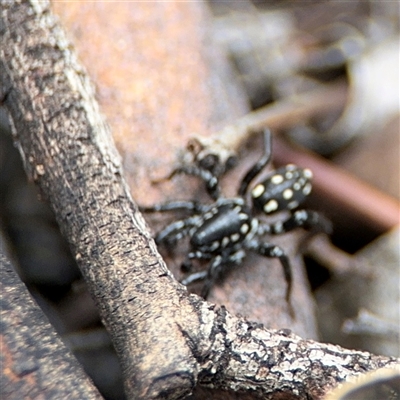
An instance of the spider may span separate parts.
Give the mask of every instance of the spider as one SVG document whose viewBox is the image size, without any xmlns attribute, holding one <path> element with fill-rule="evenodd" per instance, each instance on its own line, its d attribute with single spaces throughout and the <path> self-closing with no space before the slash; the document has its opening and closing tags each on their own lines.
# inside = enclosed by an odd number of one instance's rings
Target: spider
<svg viewBox="0 0 400 400">
<path fill-rule="evenodd" d="M 141 209 L 146 212 L 161 212 L 183 210 L 191 213 L 189 217 L 170 223 L 154 237 L 157 244 L 172 247 L 185 236 L 189 236 L 190 250 L 182 267 L 190 271 L 191 260 L 196 259 L 209 261 L 208 269 L 189 274 L 180 282 L 187 286 L 198 281 L 204 281 L 201 296 L 206 299 L 212 287 L 220 276 L 227 268 L 242 264 L 248 250 L 265 257 L 279 259 L 287 285 L 286 300 L 289 305 L 292 285 L 292 274 L 290 261 L 284 250 L 280 247 L 265 241 L 264 236 L 282 234 L 299 227 L 330 232 L 329 222 L 315 211 L 295 210 L 311 192 L 312 187 L 311 183 L 312 173 L 309 169 L 303 169 L 291 164 L 279 168 L 273 171 L 262 181 L 254 186 L 250 192 L 252 207 L 246 204 L 247 193 L 251 182 L 270 162 L 272 150 L 272 142 L 270 130 L 264 130 L 264 155 L 245 173 L 235 198 L 226 198 L 221 195 L 218 177 L 211 171 L 196 165 L 183 165 L 173 171 L 167 180 L 177 173 L 183 173 L 200 177 L 205 183 L 207 192 L 214 202 L 206 205 L 195 201 L 170 201 Z M 287 209 L 292 214 L 285 220 L 268 224 L 255 215 L 262 213 L 268 215 Z"/>
</svg>

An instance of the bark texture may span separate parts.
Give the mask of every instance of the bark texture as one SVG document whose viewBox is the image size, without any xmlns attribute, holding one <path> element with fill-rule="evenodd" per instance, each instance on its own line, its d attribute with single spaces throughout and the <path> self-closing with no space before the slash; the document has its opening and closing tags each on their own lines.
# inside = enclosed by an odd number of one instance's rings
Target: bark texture
<svg viewBox="0 0 400 400">
<path fill-rule="evenodd" d="M 133 399 L 184 398 L 197 383 L 219 388 L 256 392 L 266 398 L 271 398 L 278 393 L 296 396 L 318 398 L 349 376 L 380 367 L 399 365 L 396 360 L 301 339 L 287 331 L 269 331 L 258 325 L 233 316 L 223 307 L 216 307 L 187 292 L 173 277 L 161 258 L 124 180 L 120 158 L 112 141 L 109 130 L 99 111 L 89 79 L 79 64 L 61 29 L 44 1 L 3 1 L 1 5 L 0 33 L 1 37 L 0 61 L 1 97 L 10 115 L 16 142 L 22 156 L 28 176 L 36 182 L 51 205 L 99 308 L 103 320 L 112 337 L 122 364 L 127 395 Z"/>
<path fill-rule="evenodd" d="M 102 399 L 102 397 L 85 374 L 81 366 L 65 346 L 38 306 L 33 300 L 24 286 L 4 252 L 2 238 L 0 233 L 0 291 L 1 297 L 0 304 L 0 340 L 2 375 L 0 383 L 1 398 L 5 400 L 56 398 L 93 399 Z"/>
</svg>

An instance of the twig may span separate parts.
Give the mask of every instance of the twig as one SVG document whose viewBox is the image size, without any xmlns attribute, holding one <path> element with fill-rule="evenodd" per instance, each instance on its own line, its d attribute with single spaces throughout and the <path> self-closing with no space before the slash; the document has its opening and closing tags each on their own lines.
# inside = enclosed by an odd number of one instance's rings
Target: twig
<svg viewBox="0 0 400 400">
<path fill-rule="evenodd" d="M 313 116 L 342 108 L 346 100 L 347 94 L 346 84 L 343 82 L 337 82 L 333 84 L 324 86 L 317 90 L 307 93 L 300 94 L 263 107 L 251 112 L 224 128 L 211 138 L 195 137 L 194 140 L 197 146 L 197 158 L 205 158 L 210 155 L 217 155 L 221 164 L 224 165 L 232 155 L 238 151 L 241 145 L 250 135 L 267 127 L 273 130 L 277 129 L 281 130 L 291 127 L 297 123 L 303 122 Z"/>
<path fill-rule="evenodd" d="M 43 313 L 32 299 L 24 285 L 20 280 L 13 266 L 4 253 L 3 239 L 0 233 L 0 289 L 1 301 L 0 318 L 3 328 L 0 335 L 2 378 L 0 389 L 1 399 L 34 398 L 69 398 L 102 399 L 102 397 L 85 374 L 81 366 L 65 346 Z"/>
</svg>

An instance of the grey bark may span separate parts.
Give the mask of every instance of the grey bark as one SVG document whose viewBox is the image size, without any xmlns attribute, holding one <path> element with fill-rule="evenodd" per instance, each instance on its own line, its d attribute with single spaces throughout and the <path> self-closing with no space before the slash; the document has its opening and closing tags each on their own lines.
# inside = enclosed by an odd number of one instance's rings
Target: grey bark
<svg viewBox="0 0 400 400">
<path fill-rule="evenodd" d="M 103 399 L 100 395 L 79 364 L 58 336 L 41 310 L 28 293 L 27 289 L 20 280 L 13 266 L 4 252 L 2 237 L 0 232 L 0 322 L 1 363 L 2 369 L 0 384 L 0 392 L 2 400 L 37 399 L 43 398 L 50 399 L 72 398 L 77 399 Z"/>
<path fill-rule="evenodd" d="M 310 341 L 306 341 L 286 331 L 274 331 L 233 316 L 223 307 L 219 308 L 187 292 L 173 277 L 160 256 L 125 182 L 119 156 L 115 148 L 108 128 L 99 111 L 89 79 L 78 62 L 62 30 L 50 12 L 47 1 L 2 1 L 0 27 L 1 40 L 0 59 L 1 97 L 9 112 L 16 142 L 24 162 L 27 175 L 35 181 L 52 207 L 100 311 L 104 323 L 111 335 L 122 364 L 127 395 L 133 399 L 184 398 L 198 384 L 225 389 L 256 392 L 266 399 L 283 392 L 306 398 L 319 398 L 328 390 L 351 375 L 386 366 L 399 366 L 397 360 Z"/>
</svg>

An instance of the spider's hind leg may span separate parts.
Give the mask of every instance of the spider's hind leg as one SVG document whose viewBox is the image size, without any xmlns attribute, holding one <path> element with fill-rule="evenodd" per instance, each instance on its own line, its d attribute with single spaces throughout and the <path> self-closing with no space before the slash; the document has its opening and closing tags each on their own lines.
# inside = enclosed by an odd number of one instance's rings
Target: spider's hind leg
<svg viewBox="0 0 400 400">
<path fill-rule="evenodd" d="M 330 234 L 332 230 L 332 226 L 330 221 L 323 216 L 317 212 L 308 210 L 296 210 L 285 222 L 277 222 L 269 226 L 265 231 L 272 234 L 280 234 L 288 232 L 298 227 L 302 227 L 308 230 L 313 234 L 322 232 Z"/>
<path fill-rule="evenodd" d="M 265 257 L 272 258 L 278 258 L 281 264 L 284 274 L 285 279 L 287 286 L 285 299 L 291 308 L 291 301 L 292 281 L 293 281 L 291 264 L 288 257 L 282 248 L 273 244 L 267 243 L 262 243 L 258 241 L 254 240 L 246 247 Z"/>
</svg>

